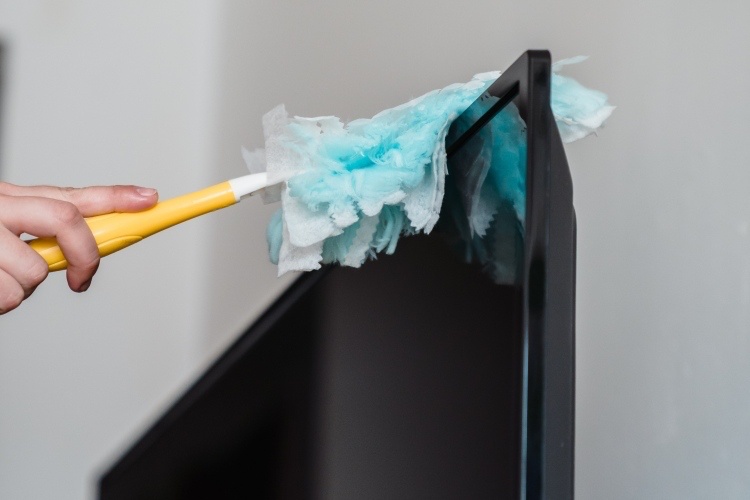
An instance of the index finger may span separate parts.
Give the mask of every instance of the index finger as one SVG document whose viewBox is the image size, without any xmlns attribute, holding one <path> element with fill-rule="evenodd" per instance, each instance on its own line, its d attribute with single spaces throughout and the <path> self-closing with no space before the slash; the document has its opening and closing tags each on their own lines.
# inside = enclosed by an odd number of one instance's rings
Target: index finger
<svg viewBox="0 0 750 500">
<path fill-rule="evenodd" d="M 8 183 L 0 183 L 0 194 L 15 196 L 43 197 L 68 202 L 76 206 L 82 215 L 86 217 L 115 212 L 136 212 L 151 208 L 158 200 L 158 193 L 155 189 L 129 185 L 96 186 L 76 188 L 49 186 L 19 186 Z"/>
</svg>

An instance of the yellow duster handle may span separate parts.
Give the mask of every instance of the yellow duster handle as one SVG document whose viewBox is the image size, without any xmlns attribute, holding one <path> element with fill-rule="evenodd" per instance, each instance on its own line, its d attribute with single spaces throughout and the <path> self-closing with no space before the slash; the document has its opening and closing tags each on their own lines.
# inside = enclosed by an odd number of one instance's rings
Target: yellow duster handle
<svg viewBox="0 0 750 500">
<path fill-rule="evenodd" d="M 235 204 L 238 200 L 231 185 L 229 181 L 211 187 L 162 202 L 148 210 L 135 213 L 114 213 L 91 217 L 86 219 L 98 245 L 100 256 L 105 256 L 131 245 L 153 234 L 198 216 Z M 66 269 L 68 264 L 55 238 L 39 238 L 29 242 L 30 247 L 38 252 L 48 263 L 50 272 Z"/>
</svg>

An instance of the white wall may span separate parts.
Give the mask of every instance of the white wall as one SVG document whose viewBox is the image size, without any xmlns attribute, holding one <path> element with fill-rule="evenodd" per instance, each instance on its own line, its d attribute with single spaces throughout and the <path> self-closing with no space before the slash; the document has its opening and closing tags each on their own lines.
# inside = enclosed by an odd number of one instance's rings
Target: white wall
<svg viewBox="0 0 750 500">
<path fill-rule="evenodd" d="M 581 69 L 581 77 L 607 89 L 620 107 L 600 140 L 570 148 L 579 217 L 577 486 L 581 498 L 750 498 L 750 234 L 749 159 L 744 144 L 750 131 L 749 58 L 743 53 L 750 44 L 750 35 L 744 27 L 750 20 L 750 3 L 724 1 L 698 6 L 698 2 L 628 2 L 606 16 L 611 27 L 595 29 L 603 59 Z"/>
<path fill-rule="evenodd" d="M 0 33 L 12 42 L 0 175 L 9 181 L 73 184 L 132 182 L 157 186 L 166 197 L 242 173 L 239 145 L 261 145 L 260 115 L 281 101 L 293 114 L 361 117 L 477 72 L 505 67 L 527 48 L 549 48 L 556 58 L 585 53 L 593 59 L 569 72 L 587 84 L 608 92 L 619 107 L 602 136 L 568 147 L 579 220 L 577 436 L 576 488 L 579 498 L 747 498 L 750 494 L 750 361 L 750 171 L 743 141 L 748 135 L 750 60 L 744 53 L 749 44 L 750 4 L 728 0 L 704 4 L 672 0 L 601 3 L 590 0 L 509 2 L 347 1 L 113 2 L 0 0 Z M 90 479 L 283 287 L 266 261 L 262 227 L 270 209 L 253 201 L 171 231 L 106 260 L 90 291 L 81 296 L 65 292 L 62 276 L 53 276 L 21 309 L 0 319 L 0 498 L 81 498 Z"/>
<path fill-rule="evenodd" d="M 51 276 L 20 309 L 0 318 L 0 498 L 81 498 L 90 493 L 97 475 L 170 401 L 207 361 L 201 335 L 211 290 L 205 290 L 207 229 L 220 215 L 214 214 L 161 234 L 103 262 L 88 294 L 76 295 L 67 290 L 63 274 Z M 196 0 L 109 2 L 76 0 L 74 1 L 0 1 L 0 38 L 7 42 L 8 56 L 0 174 L 4 180 L 25 184 L 43 183 L 69 185 L 132 183 L 160 188 L 162 199 L 225 180 L 212 171 L 216 84 L 216 37 L 218 4 Z M 236 167 L 235 176 L 246 172 Z"/>
</svg>

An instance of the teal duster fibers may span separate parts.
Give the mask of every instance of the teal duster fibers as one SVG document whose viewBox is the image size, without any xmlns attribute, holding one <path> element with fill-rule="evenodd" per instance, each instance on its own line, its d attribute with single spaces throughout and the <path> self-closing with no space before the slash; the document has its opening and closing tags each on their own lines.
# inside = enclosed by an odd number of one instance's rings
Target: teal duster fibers
<svg viewBox="0 0 750 500">
<path fill-rule="evenodd" d="M 265 149 L 244 154 L 250 170 L 267 170 L 269 184 L 279 184 L 280 188 L 266 194 L 268 199 L 281 199 L 281 207 L 271 220 L 267 233 L 271 260 L 278 265 L 278 272 L 315 270 L 325 262 L 357 267 L 380 252 L 393 253 L 401 235 L 432 232 L 443 210 L 450 209 L 443 206 L 448 170 L 445 150 L 446 136 L 452 123 L 500 74 L 496 72 L 477 75 L 467 83 L 450 85 L 369 118 L 345 123 L 333 116 L 310 118 L 290 117 L 281 105 L 264 116 Z M 525 200 L 525 143 L 524 124 L 515 106 L 509 105 L 490 124 L 492 138 L 471 161 L 478 162 L 483 181 L 478 192 L 471 193 L 472 202 L 466 223 L 469 239 L 475 241 L 467 247 L 467 257 L 477 257 L 486 264 L 497 281 L 512 281 L 512 263 L 493 264 L 501 254 L 482 244 L 499 213 L 515 220 L 494 225 L 493 246 L 502 245 L 503 231 L 516 231 L 523 227 Z M 574 80 L 553 73 L 551 105 L 564 143 L 577 140 L 596 131 L 613 111 L 604 94 L 584 87 Z M 558 62 L 553 69 L 577 60 Z"/>
</svg>

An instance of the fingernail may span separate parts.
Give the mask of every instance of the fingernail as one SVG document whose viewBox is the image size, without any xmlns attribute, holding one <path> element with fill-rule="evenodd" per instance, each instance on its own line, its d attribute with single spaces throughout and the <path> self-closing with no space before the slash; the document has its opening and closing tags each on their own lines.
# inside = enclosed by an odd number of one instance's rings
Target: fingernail
<svg viewBox="0 0 750 500">
<path fill-rule="evenodd" d="M 84 292 L 88 290 L 91 284 L 92 279 L 90 279 L 85 282 L 79 287 L 78 292 Z"/>
<path fill-rule="evenodd" d="M 135 190 L 139 193 L 138 194 L 144 197 L 149 197 L 154 196 L 157 192 L 157 190 L 152 188 L 144 188 L 140 187 Z"/>
</svg>

